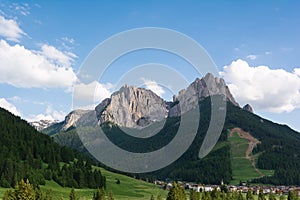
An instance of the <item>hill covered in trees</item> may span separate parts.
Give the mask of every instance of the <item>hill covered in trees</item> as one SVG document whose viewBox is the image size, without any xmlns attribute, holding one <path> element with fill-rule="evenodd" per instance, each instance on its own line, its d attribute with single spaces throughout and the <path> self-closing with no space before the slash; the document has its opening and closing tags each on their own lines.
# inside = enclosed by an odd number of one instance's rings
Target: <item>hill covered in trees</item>
<svg viewBox="0 0 300 200">
<path fill-rule="evenodd" d="M 225 125 L 217 145 L 209 155 L 202 159 L 198 158 L 199 150 L 205 136 L 210 121 L 211 109 L 211 103 L 210 98 L 205 98 L 199 102 L 200 114 L 199 128 L 196 136 L 192 144 L 186 152 L 176 161 L 170 165 L 160 170 L 146 174 L 139 174 L 134 176 L 146 177 L 152 179 L 165 179 L 190 181 L 213 184 L 219 184 L 222 179 L 227 184 L 233 179 L 232 170 L 231 150 L 233 150 L 228 140 L 228 132 L 233 128 L 238 127 L 245 131 L 249 132 L 252 136 L 258 139 L 260 143 L 252 152 L 257 158 L 256 166 L 260 169 L 274 170 L 274 175 L 260 178 L 253 180 L 240 180 L 243 181 L 250 181 L 258 183 L 285 184 L 293 184 L 300 185 L 300 169 L 299 150 L 300 134 L 287 126 L 278 124 L 272 122 L 240 108 L 227 101 L 227 109 Z M 162 130 L 154 136 L 147 138 L 136 138 L 126 134 L 117 126 L 108 122 L 101 125 L 108 138 L 115 144 L 124 149 L 133 152 L 149 152 L 160 148 L 169 143 L 175 135 L 180 123 L 180 117 L 173 117 L 167 119 L 165 124 Z M 62 122 L 48 129 L 56 142 L 84 151 L 84 147 L 77 135 L 76 130 L 72 127 L 65 131 L 61 131 Z M 143 128 L 139 133 L 143 135 Z M 58 133 L 52 130 L 59 130 Z"/>
<path fill-rule="evenodd" d="M 44 185 L 46 180 L 53 180 L 63 186 L 79 188 L 94 188 L 105 187 L 106 181 L 100 170 L 93 170 L 92 165 L 96 164 L 94 160 L 82 153 L 77 152 L 68 147 L 63 147 L 54 142 L 53 139 L 48 136 L 37 131 L 26 122 L 20 118 L 15 116 L 4 109 L 0 108 L 0 147 L 0 187 L 12 187 L 16 185 L 16 183 L 22 179 L 26 180 L 27 179 L 35 186 Z"/>
</svg>

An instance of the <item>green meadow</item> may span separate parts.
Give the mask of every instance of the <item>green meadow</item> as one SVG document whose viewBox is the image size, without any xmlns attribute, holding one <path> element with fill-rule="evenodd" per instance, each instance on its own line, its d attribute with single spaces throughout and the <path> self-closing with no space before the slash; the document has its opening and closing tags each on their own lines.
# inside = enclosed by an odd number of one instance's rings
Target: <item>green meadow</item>
<svg viewBox="0 0 300 200">
<path fill-rule="evenodd" d="M 228 135 L 228 142 L 230 143 L 231 149 L 231 160 L 233 176 L 233 180 L 229 184 L 235 185 L 239 184 L 240 181 L 249 181 L 252 179 L 261 177 L 260 176 L 260 175 L 255 169 L 252 164 L 250 160 L 246 159 L 246 149 L 247 151 L 249 141 L 248 140 L 244 138 L 240 138 L 237 133 L 233 133 L 232 137 Z M 274 172 L 271 170 L 261 170 L 259 169 L 260 172 L 265 175 L 273 175 Z M 254 157 L 255 161 L 258 157 Z"/>
<path fill-rule="evenodd" d="M 115 199 L 120 200 L 150 199 L 152 193 L 155 197 L 160 193 L 163 197 L 167 197 L 167 191 L 161 189 L 156 185 L 140 180 L 135 179 L 127 176 L 114 173 L 101 168 L 102 174 L 106 176 L 107 181 L 106 196 L 110 190 L 112 191 Z M 53 181 L 46 181 L 46 185 L 40 187 L 43 191 L 47 192 L 51 191 L 54 200 L 58 200 L 62 197 L 65 199 L 69 199 L 69 195 L 72 188 L 62 187 Z M 92 199 L 93 195 L 95 191 L 94 189 L 75 189 L 76 194 L 78 198 L 87 199 Z M 7 188 L 0 188 L 0 198 L 1 200 Z M 120 180 L 120 184 L 116 184 L 116 179 Z"/>
</svg>

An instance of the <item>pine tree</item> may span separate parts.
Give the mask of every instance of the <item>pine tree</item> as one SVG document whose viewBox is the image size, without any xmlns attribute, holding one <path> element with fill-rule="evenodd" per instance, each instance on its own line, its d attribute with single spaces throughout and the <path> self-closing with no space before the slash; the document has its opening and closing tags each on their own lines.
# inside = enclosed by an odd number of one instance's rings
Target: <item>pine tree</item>
<svg viewBox="0 0 300 200">
<path fill-rule="evenodd" d="M 265 196 L 262 189 L 259 190 L 258 200 L 266 200 Z"/>
<path fill-rule="evenodd" d="M 45 200 L 46 199 L 46 195 L 42 192 L 39 186 L 35 189 L 36 199 L 37 200 Z"/>
<path fill-rule="evenodd" d="M 111 190 L 110 190 L 108 194 L 108 200 L 114 200 L 113 194 Z"/>
<path fill-rule="evenodd" d="M 244 200 L 244 198 L 242 194 L 242 192 L 239 192 L 237 200 Z"/>
<path fill-rule="evenodd" d="M 94 192 L 93 200 L 105 200 L 105 192 L 103 187 L 98 189 L 97 190 L 95 194 Z"/>
<path fill-rule="evenodd" d="M 248 191 L 246 195 L 246 200 L 254 200 L 254 198 L 252 190 L 248 190 Z"/>
<path fill-rule="evenodd" d="M 76 195 L 75 190 L 73 187 L 72 189 L 69 196 L 70 200 L 76 200 Z"/>
<path fill-rule="evenodd" d="M 269 200 L 276 200 L 276 198 L 274 194 L 275 193 L 270 192 L 269 196 Z"/>
<path fill-rule="evenodd" d="M 16 199 L 15 195 L 14 190 L 7 190 L 4 194 L 3 200 L 15 200 Z"/>
<path fill-rule="evenodd" d="M 183 187 L 179 185 L 174 182 L 173 185 L 173 186 L 170 190 L 167 197 L 167 200 L 186 200 L 185 192 Z"/>
<path fill-rule="evenodd" d="M 284 195 L 281 195 L 280 198 L 280 200 L 285 200 L 286 199 Z"/>
<path fill-rule="evenodd" d="M 28 179 L 27 178 L 26 182 L 22 179 L 16 186 L 14 191 L 16 200 L 35 200 L 35 191 L 33 187 L 34 186 L 30 184 Z"/>
<path fill-rule="evenodd" d="M 297 196 L 295 192 L 295 191 L 290 190 L 288 193 L 288 196 L 287 200 L 298 200 Z"/>
<path fill-rule="evenodd" d="M 190 191 L 190 200 L 199 200 L 200 198 L 200 197 L 199 193 L 195 191 L 192 189 Z"/>
<path fill-rule="evenodd" d="M 231 195 L 231 199 L 233 200 L 237 200 L 238 198 L 238 192 L 237 191 L 233 191 Z"/>
<path fill-rule="evenodd" d="M 10 186 L 10 184 L 6 179 L 3 173 L 0 180 L 0 186 L 5 188 L 9 188 Z"/>
<path fill-rule="evenodd" d="M 211 197 L 212 199 L 216 199 L 216 200 L 220 199 L 220 191 L 216 189 L 214 189 L 211 193 Z"/>
</svg>

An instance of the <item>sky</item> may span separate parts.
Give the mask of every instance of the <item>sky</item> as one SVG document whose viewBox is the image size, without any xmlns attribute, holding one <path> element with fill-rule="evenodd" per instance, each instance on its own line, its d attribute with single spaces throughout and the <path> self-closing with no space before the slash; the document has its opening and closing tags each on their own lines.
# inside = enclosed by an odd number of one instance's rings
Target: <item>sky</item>
<svg viewBox="0 0 300 200">
<path fill-rule="evenodd" d="M 74 83 L 78 84 L 78 73 L 89 54 L 97 45 L 114 35 L 127 30 L 146 27 L 157 27 L 171 29 L 182 33 L 198 42 L 207 52 L 215 63 L 219 72 L 220 77 L 224 78 L 236 100 L 242 106 L 248 103 L 252 106 L 256 114 L 282 124 L 286 124 L 300 132 L 300 113 L 300 13 L 300 1 L 252 1 L 187 1 L 129 1 L 66 1 L 6 1 L 0 0 L 0 106 L 29 121 L 44 119 L 61 120 L 74 108 L 72 102 Z M 147 63 L 160 63 L 173 68 L 184 76 L 189 83 L 193 81 L 200 75 L 190 70 L 191 66 L 183 60 L 171 54 L 155 50 L 141 50 L 121 57 L 107 70 L 101 79 L 90 83 L 79 83 L 82 90 L 81 98 L 91 98 L 86 92 L 96 87 L 94 99 L 96 103 L 111 95 L 121 77 L 134 67 Z M 170 100 L 178 91 L 162 86 L 153 77 L 149 79 L 145 76 L 140 78 L 144 87 L 151 89 L 165 99 Z M 187 85 L 182 85 L 182 90 Z"/>
</svg>

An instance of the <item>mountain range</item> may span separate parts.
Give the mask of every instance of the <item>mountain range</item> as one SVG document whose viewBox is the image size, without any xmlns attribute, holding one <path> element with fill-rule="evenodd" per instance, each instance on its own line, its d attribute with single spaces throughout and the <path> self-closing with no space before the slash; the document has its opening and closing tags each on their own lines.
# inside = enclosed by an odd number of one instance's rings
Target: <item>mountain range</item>
<svg viewBox="0 0 300 200">
<path fill-rule="evenodd" d="M 111 95 L 111 97 L 104 100 L 92 110 L 75 110 L 66 116 L 64 121 L 54 124 L 42 131 L 53 137 L 56 142 L 83 151 L 87 151 L 76 133 L 77 126 L 90 128 L 101 126 L 107 136 L 113 143 L 126 150 L 134 152 L 150 152 L 161 148 L 173 139 L 179 127 L 181 117 L 193 110 L 198 109 L 201 117 L 198 123 L 197 135 L 188 149 L 178 160 L 164 168 L 150 173 L 137 175 L 144 177 L 156 179 L 167 179 L 193 181 L 205 183 L 218 183 L 222 180 L 227 183 L 234 181 L 244 181 L 277 184 L 300 184 L 300 159 L 299 150 L 300 134 L 285 125 L 277 124 L 254 114 L 252 108 L 248 104 L 241 108 L 232 95 L 224 80 L 209 73 L 202 78 L 198 78 L 187 87 L 174 96 L 171 102 L 166 101 L 150 90 L 125 85 Z M 217 96 L 226 102 L 226 116 L 224 126 L 217 144 L 209 154 L 201 160 L 198 156 L 199 148 L 203 142 L 211 120 L 212 97 Z M 237 136 L 246 146 L 245 150 L 234 142 L 232 130 L 239 130 L 243 132 L 237 132 Z M 157 134 L 149 136 L 147 134 L 163 121 L 163 127 Z M 134 137 L 123 132 L 124 128 L 145 137 L 140 138 Z M 236 152 L 243 150 L 241 157 L 235 157 Z M 244 167 L 253 171 L 243 172 Z M 251 138 L 255 138 L 256 143 L 251 142 Z M 195 118 L 188 119 L 193 122 Z"/>
<path fill-rule="evenodd" d="M 41 119 L 43 120 L 29 122 L 29 124 L 35 128 L 36 130 L 40 131 L 49 127 L 54 124 L 55 124 L 59 122 L 59 120 L 53 120 Z"/>
<path fill-rule="evenodd" d="M 185 89 L 179 91 L 178 95 L 174 95 L 172 102 L 165 101 L 160 97 L 150 90 L 133 86 L 125 85 L 111 95 L 111 97 L 103 100 L 100 104 L 96 106 L 94 110 L 75 110 L 68 114 L 63 122 L 61 129 L 66 130 L 86 121 L 93 124 L 102 124 L 105 122 L 110 122 L 122 127 L 133 128 L 139 129 L 171 117 L 177 117 L 198 106 L 198 102 L 210 96 L 221 95 L 229 102 L 236 106 L 239 106 L 230 92 L 223 79 L 221 78 L 215 77 L 209 73 L 201 79 L 198 78 Z M 246 105 L 245 109 L 253 110 L 250 105 Z"/>
</svg>

